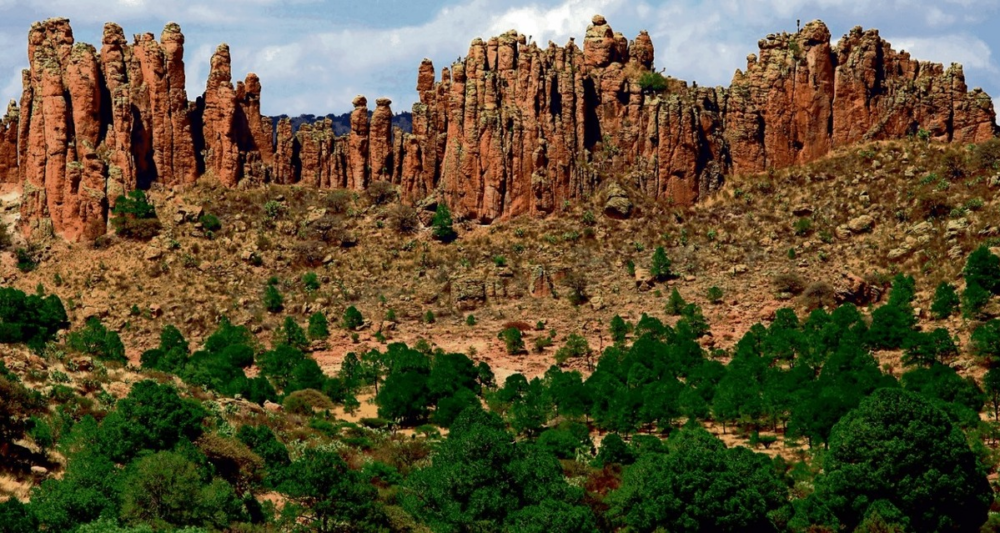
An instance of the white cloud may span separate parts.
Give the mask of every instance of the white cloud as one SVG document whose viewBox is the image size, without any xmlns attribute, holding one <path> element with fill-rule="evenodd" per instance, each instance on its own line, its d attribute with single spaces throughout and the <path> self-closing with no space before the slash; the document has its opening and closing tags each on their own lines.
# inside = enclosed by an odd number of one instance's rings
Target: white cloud
<svg viewBox="0 0 1000 533">
<path fill-rule="evenodd" d="M 913 37 L 887 38 L 896 50 L 905 50 L 910 52 L 911 57 L 941 63 L 947 66 L 954 62 L 973 69 L 979 69 L 991 72 L 998 71 L 992 60 L 992 50 L 985 42 L 978 38 L 962 34 L 953 34 L 934 37 Z"/>
<path fill-rule="evenodd" d="M 933 27 L 940 26 L 947 26 L 953 24 L 957 18 L 954 14 L 948 14 L 936 7 L 929 8 L 926 13 L 925 18 L 928 24 Z"/>
</svg>

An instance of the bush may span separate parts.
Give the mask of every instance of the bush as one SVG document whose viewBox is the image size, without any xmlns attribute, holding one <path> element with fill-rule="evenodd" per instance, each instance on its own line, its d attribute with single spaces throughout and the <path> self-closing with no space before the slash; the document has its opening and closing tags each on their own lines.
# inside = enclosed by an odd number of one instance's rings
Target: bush
<svg viewBox="0 0 1000 533">
<path fill-rule="evenodd" d="M 835 305 L 835 291 L 829 283 L 820 281 L 811 284 L 802 292 L 802 302 L 807 309 L 813 310 L 828 306 L 831 307 Z"/>
<path fill-rule="evenodd" d="M 805 236 L 812 232 L 812 221 L 808 218 L 800 218 L 795 221 L 794 227 L 794 231 L 797 236 Z"/>
<path fill-rule="evenodd" d="M 1000 164 L 1000 139 L 993 138 L 975 146 L 973 151 L 971 161 L 974 168 L 990 172 L 1000 169 L 997 164 Z"/>
<path fill-rule="evenodd" d="M 397 193 L 396 187 L 387 181 L 378 180 L 371 182 L 368 186 L 366 193 L 374 205 L 384 205 L 396 199 Z"/>
<path fill-rule="evenodd" d="M 308 272 L 302 276 L 301 280 L 304 288 L 308 292 L 314 292 L 319 289 L 321 285 L 318 277 L 315 272 Z"/>
<path fill-rule="evenodd" d="M 576 358 L 585 357 L 590 354 L 591 349 L 586 339 L 579 334 L 573 333 L 568 336 L 565 344 L 556 352 L 555 357 L 557 364 L 561 365 L 571 358 Z"/>
<path fill-rule="evenodd" d="M 471 314 L 466 317 L 466 325 L 471 327 L 476 325 L 477 321 L 474 315 Z"/>
<path fill-rule="evenodd" d="M 403 204 L 397 204 L 388 211 L 388 218 L 391 228 L 400 233 L 406 234 L 415 232 L 419 227 L 420 224 L 417 211 L 411 206 Z"/>
<path fill-rule="evenodd" d="M 266 217 L 270 219 L 276 219 L 282 215 L 286 211 L 283 205 L 275 200 L 269 200 L 263 206 Z"/>
<path fill-rule="evenodd" d="M 581 305 L 588 300 L 587 291 L 588 284 L 585 276 L 581 273 L 572 270 L 564 279 L 562 284 L 569 289 L 568 296 L 570 303 L 576 306 Z"/>
<path fill-rule="evenodd" d="M 215 215 L 211 214 L 203 214 L 199 219 L 203 229 L 209 232 L 216 232 L 222 229 L 222 225 L 220 220 Z"/>
<path fill-rule="evenodd" d="M 646 93 L 659 93 L 665 91 L 667 88 L 667 80 L 661 73 L 654 71 L 646 71 L 638 78 L 638 83 L 642 91 Z"/>
<path fill-rule="evenodd" d="M 24 343 L 36 350 L 40 350 L 48 341 L 52 340 L 58 330 L 66 328 L 69 324 L 65 309 L 60 299 L 54 295 L 44 297 L 39 294 L 27 295 L 22 291 L 12 288 L 0 287 L 0 344 Z"/>
<path fill-rule="evenodd" d="M 536 337 L 533 343 L 536 353 L 541 353 L 547 348 L 552 346 L 553 342 L 552 337 L 546 336 L 540 336 Z"/>
<path fill-rule="evenodd" d="M 520 329 L 514 327 L 510 327 L 501 331 L 497 338 L 501 339 L 504 342 L 507 353 L 511 355 L 521 353 L 525 351 L 525 346 Z"/>
<path fill-rule="evenodd" d="M 359 328 L 363 325 L 364 321 L 363 315 L 353 306 L 349 306 L 344 312 L 342 316 L 342 324 L 345 329 L 351 330 L 355 330 Z"/>
<path fill-rule="evenodd" d="M 38 262 L 31 250 L 23 248 L 18 248 L 15 253 L 17 262 L 17 268 L 22 272 L 27 273 L 37 269 Z"/>
<path fill-rule="evenodd" d="M 10 247 L 13 243 L 12 235 L 6 224 L 0 222 L 0 252 Z"/>
<path fill-rule="evenodd" d="M 711 303 L 716 304 L 722 301 L 724 294 L 722 289 L 717 286 L 711 286 L 707 291 L 706 295 L 708 299 Z"/>
<path fill-rule="evenodd" d="M 436 322 L 436 318 L 434 313 L 430 310 L 428 310 L 423 316 L 423 321 L 427 324 L 431 324 Z"/>
<path fill-rule="evenodd" d="M 805 283 L 798 274 L 789 272 L 791 273 L 783 273 L 774 277 L 773 281 L 773 285 L 777 293 L 785 293 L 795 295 L 802 293 L 805 288 Z"/>
<path fill-rule="evenodd" d="M 283 402 L 283 406 L 285 410 L 294 414 L 304 415 L 311 414 L 316 409 L 325 410 L 334 409 L 334 404 L 326 395 L 319 391 L 314 389 L 303 389 L 290 393 Z"/>
<path fill-rule="evenodd" d="M 119 236 L 140 240 L 147 240 L 157 235 L 161 229 L 161 225 L 157 217 L 154 207 L 150 204 L 144 191 L 138 190 L 133 190 L 126 196 L 119 196 L 112 211 L 113 216 L 110 221 Z"/>
<path fill-rule="evenodd" d="M 100 360 L 127 362 L 125 355 L 124 346 L 117 332 L 107 329 L 98 318 L 92 317 L 87 320 L 86 325 L 83 329 L 71 333 L 68 338 L 67 343 L 71 349 L 90 355 Z"/>
<path fill-rule="evenodd" d="M 264 292 L 263 300 L 265 307 L 269 312 L 274 313 L 280 312 L 283 308 L 284 299 L 282 295 L 275 285 L 276 284 L 268 283 Z"/>
</svg>

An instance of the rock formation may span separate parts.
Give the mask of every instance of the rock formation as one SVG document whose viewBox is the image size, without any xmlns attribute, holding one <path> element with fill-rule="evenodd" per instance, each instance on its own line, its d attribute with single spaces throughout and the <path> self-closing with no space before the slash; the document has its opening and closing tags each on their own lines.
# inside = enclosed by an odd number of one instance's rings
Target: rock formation
<svg viewBox="0 0 1000 533">
<path fill-rule="evenodd" d="M 0 120 L 0 184 L 19 183 L 17 147 L 19 112 L 15 101 L 11 101 L 4 116 Z"/>
<path fill-rule="evenodd" d="M 603 189 L 609 202 L 628 202 L 627 192 L 688 205 L 720 186 L 726 173 L 759 171 L 813 161 L 837 147 L 863 141 L 896 138 L 924 130 L 935 140 L 967 143 L 987 140 L 997 131 L 991 98 L 980 90 L 968 91 L 961 67 L 920 62 L 894 50 L 873 30 L 854 29 L 833 46 L 828 28 L 816 20 L 794 34 L 768 35 L 728 88 L 701 88 L 654 72 L 654 44 L 644 31 L 630 42 L 598 14 L 587 29 L 581 49 L 572 39 L 566 46 L 540 46 L 514 31 L 471 43 L 467 57 L 437 72 L 428 59 L 418 67 L 412 134 L 392 128 L 390 101 L 380 97 L 370 115 L 366 97 L 355 97 L 349 134 L 337 137 L 329 120 L 293 129 L 288 119 L 278 123 L 276 132 L 260 112 L 261 82 L 253 73 L 234 86 L 229 48 L 222 44 L 213 55 L 205 93 L 191 104 L 184 90 L 183 37 L 177 24 L 167 24 L 158 44 L 151 34 L 137 36 L 130 46 L 117 24 L 106 25 L 100 54 L 91 46 L 75 43 L 67 19 L 53 19 L 33 25 L 29 37 L 30 70 L 24 72 L 24 93 L 19 107 L 12 104 L 0 125 L 0 182 L 23 182 L 22 225 L 25 232 L 54 232 L 70 240 L 93 239 L 105 232 L 108 213 L 117 195 L 158 182 L 171 188 L 208 176 L 231 188 L 273 183 L 362 190 L 378 180 L 395 184 L 404 200 L 413 204 L 435 195 L 447 201 L 455 215 L 487 222 L 516 215 L 549 213 L 566 200 L 586 198 Z M 628 210 L 615 208 L 615 216 L 628 216 Z"/>
</svg>

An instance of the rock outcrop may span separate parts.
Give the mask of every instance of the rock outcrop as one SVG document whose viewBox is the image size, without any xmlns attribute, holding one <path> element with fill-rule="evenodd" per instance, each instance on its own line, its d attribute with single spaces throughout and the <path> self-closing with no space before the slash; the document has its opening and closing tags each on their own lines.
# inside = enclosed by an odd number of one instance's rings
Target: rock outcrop
<svg viewBox="0 0 1000 533">
<path fill-rule="evenodd" d="M 157 182 L 171 188 L 208 176 L 231 188 L 272 183 L 361 190 L 378 181 L 394 183 L 405 201 L 429 205 L 443 199 L 457 216 L 488 222 L 517 215 L 550 213 L 565 201 L 602 193 L 613 205 L 608 216 L 629 216 L 630 195 L 689 205 L 719 187 L 726 173 L 752 172 L 804 163 L 855 142 L 902 137 L 924 129 L 935 141 L 981 142 L 997 132 L 992 100 L 980 90 L 968 91 L 961 67 L 920 62 L 892 49 L 875 30 L 854 29 L 833 46 L 827 26 L 816 20 L 794 34 L 768 35 L 728 87 L 700 88 L 655 72 L 653 42 L 644 31 L 630 42 L 598 14 L 587 29 L 582 44 L 540 46 L 515 31 L 471 43 L 467 57 L 437 72 L 429 59 L 419 65 L 411 134 L 392 128 L 391 101 L 379 97 L 371 114 L 365 96 L 354 98 L 349 133 L 338 137 L 326 119 L 294 131 L 288 119 L 278 123 L 276 132 L 260 112 L 261 82 L 253 73 L 234 86 L 229 48 L 222 44 L 213 55 L 205 93 L 192 104 L 184 91 L 183 37 L 177 24 L 167 24 L 158 43 L 149 33 L 129 44 L 117 24 L 106 25 L 100 51 L 74 41 L 67 19 L 53 19 L 33 25 L 29 37 L 29 59 L 20 106 L 12 105 L 0 124 L 0 182 L 23 182 L 22 223 L 24 232 L 54 232 L 70 240 L 92 239 L 104 233 L 109 210 L 119 194 Z"/>
<path fill-rule="evenodd" d="M 19 113 L 16 102 L 11 101 L 4 116 L 0 118 L 0 184 L 19 183 L 17 144 Z"/>
</svg>

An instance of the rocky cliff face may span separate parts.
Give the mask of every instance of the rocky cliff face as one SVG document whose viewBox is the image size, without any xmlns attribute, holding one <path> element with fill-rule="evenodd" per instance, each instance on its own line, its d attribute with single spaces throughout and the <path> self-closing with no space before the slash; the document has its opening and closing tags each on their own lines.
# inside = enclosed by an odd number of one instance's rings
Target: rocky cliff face
<svg viewBox="0 0 1000 533">
<path fill-rule="evenodd" d="M 19 179 L 17 151 L 17 144 L 19 113 L 16 103 L 11 101 L 4 116 L 0 120 L 0 184 L 17 183 Z"/>
<path fill-rule="evenodd" d="M 183 37 L 177 24 L 167 24 L 158 43 L 149 33 L 128 44 L 119 26 L 106 25 L 100 55 L 92 46 L 75 43 L 67 20 L 54 19 L 33 25 L 29 37 L 30 70 L 25 71 L 21 108 L 12 105 L 0 125 L 0 182 L 23 181 L 22 223 L 26 232 L 54 232 L 70 240 L 91 239 L 106 232 L 107 213 L 117 195 L 158 182 L 170 187 L 191 183 L 205 175 L 231 187 L 273 183 L 362 190 L 377 180 L 394 183 L 407 202 L 439 194 L 458 215 L 486 222 L 517 215 L 550 213 L 565 200 L 587 197 L 613 181 L 660 200 L 689 205 L 719 186 L 727 173 L 756 171 L 813 161 L 840 145 L 909 135 L 922 128 L 939 141 L 978 142 L 995 135 L 993 102 L 983 91 L 967 89 L 961 67 L 920 62 L 894 50 L 874 31 L 853 30 L 834 47 L 822 22 L 809 23 L 798 33 L 767 36 L 728 88 L 702 88 L 669 78 L 656 80 L 653 43 L 644 31 L 630 42 L 598 14 L 587 29 L 582 45 L 540 47 L 514 31 L 486 40 L 473 40 L 466 58 L 439 72 L 427 59 L 418 68 L 412 135 L 392 127 L 391 101 L 379 98 L 369 119 L 367 98 L 355 97 L 348 135 L 337 136 L 328 120 L 293 130 L 287 119 L 278 123 L 276 132 L 260 113 L 261 81 L 251 73 L 234 87 L 229 49 L 222 44 L 213 56 L 206 92 L 191 104 L 184 90 Z"/>
</svg>

